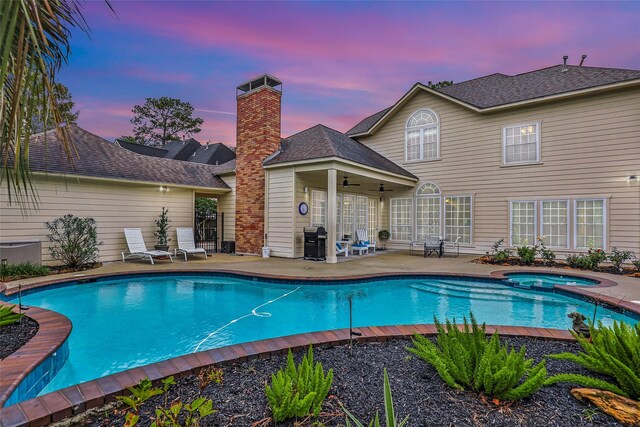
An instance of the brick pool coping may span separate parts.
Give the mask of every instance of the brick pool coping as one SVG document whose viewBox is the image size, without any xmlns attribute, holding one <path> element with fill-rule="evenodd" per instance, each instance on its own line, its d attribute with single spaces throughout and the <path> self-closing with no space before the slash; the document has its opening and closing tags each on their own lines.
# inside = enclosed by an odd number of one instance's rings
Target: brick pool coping
<svg viewBox="0 0 640 427">
<path fill-rule="evenodd" d="M 38 332 L 23 346 L 5 358 L 0 361 L 0 408 L 4 404 L 21 382 L 48 357 L 62 346 L 71 333 L 72 325 L 71 321 L 65 316 L 53 311 L 37 307 L 31 307 L 24 313 L 39 324 Z M 1 301 L 0 305 L 11 305 Z M 17 307 L 13 310 L 18 312 Z M 4 416 L 0 416 L 1 421 Z"/>
<path fill-rule="evenodd" d="M 156 379 L 172 375 L 186 375 L 208 364 L 184 366 L 185 358 L 192 360 L 212 360 L 217 363 L 241 360 L 249 356 L 260 357 L 274 353 L 279 353 L 290 347 L 298 348 L 309 343 L 344 343 L 344 339 L 322 341 L 318 335 L 329 334 L 343 334 L 344 330 L 298 335 L 237 345 L 195 354 L 191 354 L 122 372 L 45 395 L 0 410 L 0 426 L 11 425 L 35 425 L 46 420 L 55 421 L 80 412 L 111 400 L 129 386 L 134 385 L 145 376 Z M 334 281 L 362 281 L 387 277 L 436 276 L 458 277 L 467 279 L 494 280 L 506 279 L 508 274 L 519 273 L 530 273 L 564 275 L 558 272 L 540 269 L 495 271 L 488 275 L 423 272 L 407 272 L 345 276 L 323 277 L 285 276 L 243 272 L 235 270 L 215 270 L 174 269 L 163 271 L 116 272 L 104 274 L 89 274 L 70 278 L 54 279 L 21 287 L 25 291 L 71 282 L 80 284 L 102 278 L 125 276 L 148 276 L 172 274 L 221 275 L 231 275 L 275 281 L 301 281 L 309 284 Z M 33 307 L 29 313 L 40 325 L 39 333 L 19 351 L 24 349 L 26 357 L 16 356 L 17 352 L 0 362 L 3 374 L 0 384 L 0 407 L 20 382 L 36 367 L 64 343 L 71 331 L 71 323 L 66 317 L 51 311 Z M 616 306 L 640 316 L 640 306 L 617 298 L 596 293 L 573 286 L 556 285 L 553 289 L 582 298 L 592 299 L 608 305 Z M 429 335 L 434 330 L 432 325 L 416 325 L 412 326 L 361 328 L 370 332 L 360 340 L 377 340 L 409 335 L 426 330 Z M 550 329 L 500 326 L 502 327 L 489 327 L 507 336 L 518 335 L 551 339 L 571 339 L 569 332 Z M 564 274 L 598 281 L 590 288 L 600 288 L 616 286 L 616 282 L 608 279 L 572 273 Z M 17 289 L 6 289 L 6 285 L 0 284 L 0 293 L 10 297 L 18 293 Z M 12 379 L 5 389 L 5 365 L 12 371 Z M 236 353 L 235 348 L 262 349 L 258 351 Z M 284 347 L 278 346 L 278 340 L 295 340 Z M 313 339 L 300 346 L 299 341 L 307 338 Z M 149 369 L 155 375 L 141 374 Z M 18 420 L 18 423 L 9 423 L 4 420 Z M 408 333 L 406 328 L 417 328 Z M 172 368 L 179 368 L 179 372 L 173 372 Z M 202 356 L 211 352 L 216 355 Z M 41 315 L 40 321 L 34 317 Z M 164 373 L 159 378 L 157 373 Z"/>
<path fill-rule="evenodd" d="M 126 388 L 138 384 L 141 379 L 148 378 L 157 383 L 162 379 L 172 375 L 178 378 L 196 374 L 202 369 L 212 365 L 222 366 L 234 363 L 286 353 L 290 348 L 294 351 L 299 351 L 311 344 L 316 345 L 343 345 L 349 343 L 349 328 L 307 333 L 243 343 L 184 355 L 148 365 L 120 372 L 87 382 L 72 386 L 0 409 L 0 426 L 5 427 L 27 427 L 44 425 L 62 420 L 113 401 L 117 395 L 127 394 Z M 436 326 L 431 324 L 419 324 L 415 325 L 377 326 L 355 328 L 363 335 L 353 340 L 359 342 L 379 342 L 397 338 L 405 338 L 417 333 L 424 335 L 436 335 Z M 574 339 L 568 330 L 562 330 L 526 327 L 498 326 L 487 325 L 487 333 L 499 332 L 501 336 L 522 336 L 548 340 L 556 340 L 569 341 Z"/>
</svg>

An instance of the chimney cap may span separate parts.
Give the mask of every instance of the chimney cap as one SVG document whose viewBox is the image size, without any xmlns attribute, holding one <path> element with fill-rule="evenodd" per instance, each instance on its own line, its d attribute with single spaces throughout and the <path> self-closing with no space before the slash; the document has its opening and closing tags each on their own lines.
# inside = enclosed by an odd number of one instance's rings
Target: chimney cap
<svg viewBox="0 0 640 427">
<path fill-rule="evenodd" d="M 269 87 L 279 92 L 283 91 L 282 90 L 282 82 L 275 77 L 269 74 L 263 74 L 253 78 L 241 84 L 237 88 L 237 96 L 240 96 L 263 87 Z"/>
</svg>

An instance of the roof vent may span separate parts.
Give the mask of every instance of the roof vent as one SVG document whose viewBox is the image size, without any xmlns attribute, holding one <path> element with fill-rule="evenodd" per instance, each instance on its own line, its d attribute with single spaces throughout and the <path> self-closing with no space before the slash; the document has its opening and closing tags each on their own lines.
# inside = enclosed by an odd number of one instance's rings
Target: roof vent
<svg viewBox="0 0 640 427">
<path fill-rule="evenodd" d="M 264 87 L 268 87 L 273 89 L 278 92 L 282 92 L 282 82 L 276 78 L 268 74 L 265 74 L 250 80 L 238 86 L 236 95 L 239 97 L 245 94 L 259 89 Z"/>
<path fill-rule="evenodd" d="M 587 57 L 586 53 L 585 55 L 584 53 L 581 57 L 581 62 L 580 60 L 579 66 L 583 66 L 583 64 L 585 60 Z"/>
<path fill-rule="evenodd" d="M 568 56 L 566 55 L 564 56 L 563 57 L 563 69 L 562 67 L 561 72 L 567 72 L 568 70 L 567 64 Z"/>
</svg>

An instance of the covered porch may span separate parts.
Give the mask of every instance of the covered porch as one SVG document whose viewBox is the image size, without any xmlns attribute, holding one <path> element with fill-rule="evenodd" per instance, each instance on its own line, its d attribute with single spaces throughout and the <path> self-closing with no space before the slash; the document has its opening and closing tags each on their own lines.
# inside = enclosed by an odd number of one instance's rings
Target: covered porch
<svg viewBox="0 0 640 427">
<path fill-rule="evenodd" d="M 284 165 L 267 169 L 267 202 L 265 236 L 266 245 L 270 247 L 273 255 L 291 258 L 302 258 L 304 254 L 304 227 L 323 227 L 327 230 L 326 249 L 326 263 L 336 263 L 338 259 L 338 247 L 350 246 L 359 239 L 358 230 L 364 230 L 365 240 L 378 241 L 378 231 L 389 229 L 389 201 L 394 195 L 412 191 L 417 183 L 417 179 L 342 160 L 310 162 L 304 164 Z M 293 221 L 290 220 L 293 209 Z"/>
</svg>

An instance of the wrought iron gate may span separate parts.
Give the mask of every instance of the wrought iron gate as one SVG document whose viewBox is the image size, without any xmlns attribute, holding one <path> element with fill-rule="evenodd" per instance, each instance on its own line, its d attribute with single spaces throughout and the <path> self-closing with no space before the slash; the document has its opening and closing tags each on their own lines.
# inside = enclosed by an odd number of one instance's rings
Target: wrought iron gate
<svg viewBox="0 0 640 427">
<path fill-rule="evenodd" d="M 218 229 L 217 212 L 211 212 L 204 213 L 200 212 L 196 212 L 194 223 L 195 225 L 195 239 L 196 247 L 204 248 L 209 253 L 213 253 L 218 252 L 218 241 L 217 234 Z"/>
</svg>

